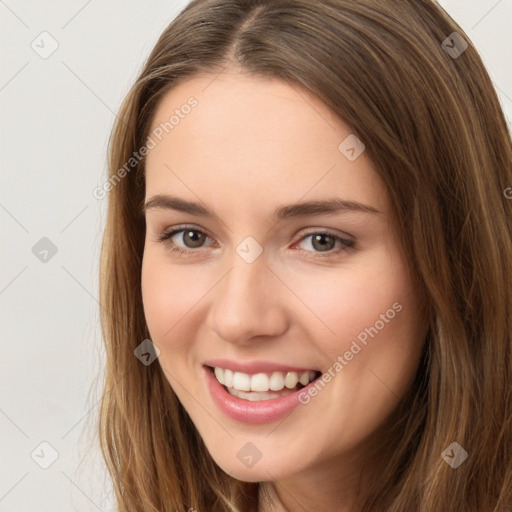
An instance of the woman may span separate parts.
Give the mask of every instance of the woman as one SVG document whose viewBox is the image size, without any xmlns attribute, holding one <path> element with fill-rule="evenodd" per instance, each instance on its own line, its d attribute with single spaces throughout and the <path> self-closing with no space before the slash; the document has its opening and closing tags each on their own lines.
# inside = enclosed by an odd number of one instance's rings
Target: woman
<svg viewBox="0 0 512 512">
<path fill-rule="evenodd" d="M 101 262 L 102 323 L 107 352 L 107 372 L 100 419 L 101 447 L 114 482 L 119 511 L 337 511 L 502 512 L 512 510 L 512 204 L 506 192 L 512 184 L 512 148 L 504 116 L 482 61 L 462 29 L 433 1 L 325 0 L 195 0 L 165 29 L 124 102 L 110 142 L 109 206 Z"/>
</svg>

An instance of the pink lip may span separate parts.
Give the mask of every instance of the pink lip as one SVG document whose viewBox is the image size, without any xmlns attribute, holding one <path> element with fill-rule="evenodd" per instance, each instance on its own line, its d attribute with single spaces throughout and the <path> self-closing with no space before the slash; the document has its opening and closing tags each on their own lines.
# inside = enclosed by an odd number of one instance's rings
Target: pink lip
<svg viewBox="0 0 512 512">
<path fill-rule="evenodd" d="M 301 403 L 298 398 L 300 393 L 307 392 L 309 387 L 316 381 L 311 382 L 306 386 L 289 395 L 274 399 L 254 402 L 238 398 L 228 393 L 224 386 L 220 384 L 214 375 L 212 369 L 202 366 L 203 372 L 205 378 L 213 400 L 222 412 L 231 418 L 237 421 L 253 425 L 269 423 L 279 420 L 289 414 Z M 219 363 L 217 366 L 222 367 Z M 274 364 L 273 369 L 276 368 Z"/>
<path fill-rule="evenodd" d="M 204 365 L 212 367 L 219 367 L 223 369 L 228 369 L 234 371 L 242 372 L 251 375 L 258 373 L 266 373 L 275 371 L 288 372 L 294 371 L 298 373 L 317 369 L 309 368 L 302 368 L 287 366 L 281 364 L 268 361 L 259 361 L 245 362 L 233 361 L 225 359 L 213 359 L 204 361 Z"/>
</svg>

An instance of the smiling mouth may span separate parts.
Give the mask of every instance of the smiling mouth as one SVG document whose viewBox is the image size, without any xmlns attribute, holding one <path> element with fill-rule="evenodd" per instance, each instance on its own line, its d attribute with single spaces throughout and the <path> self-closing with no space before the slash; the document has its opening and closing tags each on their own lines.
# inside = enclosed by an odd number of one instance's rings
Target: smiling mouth
<svg viewBox="0 0 512 512">
<path fill-rule="evenodd" d="M 321 376 L 321 372 L 317 370 L 308 370 L 301 372 L 297 372 L 293 371 L 287 372 L 276 371 L 272 372 L 249 374 L 242 372 L 234 372 L 228 369 L 206 366 L 214 375 L 217 380 L 224 388 L 228 393 L 236 397 L 250 401 L 256 401 L 269 400 L 283 397 L 295 393 Z"/>
</svg>

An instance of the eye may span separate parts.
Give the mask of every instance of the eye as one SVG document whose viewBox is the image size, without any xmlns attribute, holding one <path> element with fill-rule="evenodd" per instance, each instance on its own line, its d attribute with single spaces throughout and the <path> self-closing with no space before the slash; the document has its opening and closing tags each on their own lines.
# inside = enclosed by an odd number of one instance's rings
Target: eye
<svg viewBox="0 0 512 512">
<path fill-rule="evenodd" d="M 328 257 L 348 250 L 355 247 L 356 243 L 353 239 L 344 238 L 333 233 L 325 231 L 314 231 L 302 237 L 299 242 L 294 245 L 299 245 L 308 239 L 312 239 L 308 245 L 314 249 L 313 251 L 305 250 L 307 252 L 312 253 L 310 252 L 316 253 L 310 257 Z M 337 249 L 333 250 L 337 243 L 338 244 Z"/>
<path fill-rule="evenodd" d="M 156 239 L 166 244 L 172 252 L 177 252 L 180 254 L 198 252 L 197 249 L 201 249 L 206 240 L 213 240 L 203 231 L 191 226 L 179 226 L 163 233 Z M 314 254 L 310 257 L 328 257 L 348 250 L 355 247 L 356 243 L 354 239 L 348 239 L 327 231 L 313 231 L 301 238 L 293 247 L 299 245 L 309 238 L 311 238 L 310 246 L 315 250 L 300 249 L 304 252 Z M 177 240 L 181 240 L 185 247 L 181 246 L 176 243 Z M 172 238 L 181 233 L 181 237 L 177 237 L 176 242 Z M 337 245 L 337 249 L 333 250 Z"/>
<path fill-rule="evenodd" d="M 180 226 L 169 231 L 165 231 L 158 237 L 158 241 L 162 242 L 169 246 L 170 250 L 173 252 L 177 252 L 181 254 L 190 252 L 194 252 L 195 249 L 200 249 L 205 240 L 211 238 L 200 230 L 191 226 Z M 176 242 L 172 240 L 178 233 L 184 233 L 176 239 L 181 239 L 181 242 L 185 244 L 185 248 L 176 244 Z"/>
</svg>

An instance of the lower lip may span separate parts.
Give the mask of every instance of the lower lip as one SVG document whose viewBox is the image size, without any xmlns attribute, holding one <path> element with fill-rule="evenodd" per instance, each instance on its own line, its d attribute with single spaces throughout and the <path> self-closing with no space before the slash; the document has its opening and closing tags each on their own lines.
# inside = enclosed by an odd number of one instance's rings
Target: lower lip
<svg viewBox="0 0 512 512">
<path fill-rule="evenodd" d="M 293 411 L 301 403 L 298 399 L 299 394 L 308 391 L 308 387 L 314 383 L 316 379 L 304 387 L 291 394 L 278 398 L 253 402 L 236 397 L 230 394 L 220 383 L 209 368 L 202 366 L 210 392 L 214 401 L 221 410 L 229 417 L 237 421 L 249 424 L 261 424 L 270 423 L 281 419 Z"/>
</svg>

